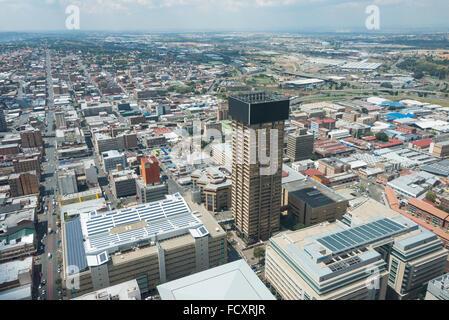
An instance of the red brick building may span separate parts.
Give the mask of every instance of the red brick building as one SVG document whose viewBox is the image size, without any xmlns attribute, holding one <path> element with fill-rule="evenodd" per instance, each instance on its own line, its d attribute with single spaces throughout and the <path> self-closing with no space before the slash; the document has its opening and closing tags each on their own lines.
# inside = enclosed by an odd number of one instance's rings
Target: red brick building
<svg viewBox="0 0 449 320">
<path fill-rule="evenodd" d="M 415 198 L 411 198 L 408 202 L 407 210 L 414 216 L 423 220 L 430 224 L 431 224 L 442 229 L 449 230 L 449 213 L 446 212 L 439 209 L 434 206 L 423 201 Z"/>
<path fill-rule="evenodd" d="M 142 177 L 145 183 L 147 184 L 151 184 L 160 182 L 160 176 L 159 165 L 157 160 L 153 155 L 150 159 L 146 158 L 142 158 L 141 161 L 141 169 Z"/>
</svg>

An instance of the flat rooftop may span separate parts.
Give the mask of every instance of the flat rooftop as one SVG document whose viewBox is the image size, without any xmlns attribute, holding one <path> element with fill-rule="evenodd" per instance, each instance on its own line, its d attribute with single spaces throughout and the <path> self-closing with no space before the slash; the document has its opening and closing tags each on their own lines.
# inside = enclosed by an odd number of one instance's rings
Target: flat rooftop
<svg viewBox="0 0 449 320">
<path fill-rule="evenodd" d="M 240 260 L 229 263 L 173 281 L 162 284 L 157 287 L 162 300 L 275 300 L 274 296 L 269 291 L 244 260 Z"/>
<path fill-rule="evenodd" d="M 283 184 L 283 186 L 288 192 L 296 197 L 313 208 L 325 206 L 334 203 L 347 200 L 346 198 L 338 193 L 332 189 L 320 183 L 314 179 L 305 179 Z"/>
<path fill-rule="evenodd" d="M 106 212 L 98 212 L 96 211 L 81 215 L 81 225 L 85 243 L 86 252 L 96 253 L 100 250 L 104 250 L 123 244 L 156 236 L 157 235 L 160 240 L 162 235 L 181 229 L 187 229 L 202 226 L 201 221 L 192 214 L 188 206 L 180 194 L 178 193 L 171 196 L 167 196 L 167 199 L 121 210 Z"/>
<path fill-rule="evenodd" d="M 314 208 L 325 206 L 337 202 L 332 199 L 321 192 L 320 190 L 312 188 L 306 188 L 299 190 L 289 193 L 292 194 L 303 202 Z"/>
<path fill-rule="evenodd" d="M 402 235 L 414 244 L 418 243 L 413 233 L 420 235 L 428 236 L 426 232 L 420 229 L 418 225 L 400 216 L 396 218 L 390 218 L 380 215 L 356 226 L 350 227 L 340 222 L 336 223 L 323 223 L 296 231 L 282 232 L 269 240 L 276 243 L 276 247 L 291 258 L 291 263 L 308 273 L 308 275 L 318 283 L 337 277 L 341 277 L 347 272 L 368 265 L 374 261 L 381 260 L 381 256 L 373 248 L 379 245 L 399 239 Z"/>
<path fill-rule="evenodd" d="M 253 104 L 260 103 L 273 102 L 289 100 L 289 99 L 275 93 L 265 92 L 258 92 L 254 93 L 250 93 L 235 95 L 229 96 L 231 97 L 242 102 L 247 103 Z"/>
</svg>

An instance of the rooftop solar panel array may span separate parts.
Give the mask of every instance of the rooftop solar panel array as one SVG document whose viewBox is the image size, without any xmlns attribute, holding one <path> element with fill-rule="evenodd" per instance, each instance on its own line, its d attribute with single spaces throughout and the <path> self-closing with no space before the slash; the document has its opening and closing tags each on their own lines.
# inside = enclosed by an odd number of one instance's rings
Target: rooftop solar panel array
<svg viewBox="0 0 449 320">
<path fill-rule="evenodd" d="M 198 227 L 201 223 L 190 211 L 189 207 L 184 200 L 179 194 L 175 194 L 172 198 L 165 200 L 116 211 L 108 212 L 100 215 L 92 213 L 83 217 L 81 223 L 84 234 L 86 237 L 86 246 L 88 251 L 95 252 L 124 243 L 150 237 L 150 236 L 168 232 L 183 228 Z M 112 234 L 110 233 L 111 229 L 121 226 L 139 222 L 146 221 L 147 225 L 141 228 Z"/>
<path fill-rule="evenodd" d="M 81 271 L 88 267 L 87 266 L 87 261 L 85 252 L 83 244 L 83 240 L 81 228 L 81 224 L 79 219 L 72 221 L 65 224 L 66 235 L 67 257 L 68 260 L 67 263 L 68 266 L 77 266 L 80 272 Z"/>
<path fill-rule="evenodd" d="M 386 238 L 401 231 L 405 230 L 408 228 L 387 218 L 384 218 L 367 224 L 358 226 L 350 229 L 317 239 L 316 241 L 328 249 L 333 253 L 341 252 L 360 246 Z"/>
</svg>

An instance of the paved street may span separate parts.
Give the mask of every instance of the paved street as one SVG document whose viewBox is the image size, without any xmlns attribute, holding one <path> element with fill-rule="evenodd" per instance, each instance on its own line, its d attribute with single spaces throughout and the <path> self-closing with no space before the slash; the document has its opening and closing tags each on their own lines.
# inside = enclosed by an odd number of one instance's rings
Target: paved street
<svg viewBox="0 0 449 320">
<path fill-rule="evenodd" d="M 55 173 L 57 164 L 55 145 L 56 141 L 54 137 L 44 139 L 44 141 L 48 147 L 45 150 L 46 162 L 42 173 L 43 177 L 44 195 L 47 198 L 45 204 L 48 208 L 38 217 L 39 235 L 43 238 L 40 238 L 44 246 L 44 251 L 40 256 L 42 277 L 40 283 L 45 279 L 46 285 L 41 288 L 45 290 L 45 295 L 41 294 L 43 290 L 38 290 L 42 299 L 54 300 L 59 298 L 56 281 L 60 276 L 56 269 L 61 260 L 61 251 L 58 247 L 58 240 L 60 240 L 60 235 L 57 224 L 57 207 L 55 207 L 56 191 L 56 184 L 57 185 Z M 51 70 L 50 55 L 47 51 L 47 82 L 48 98 L 47 105 L 49 109 L 47 116 L 47 129 L 45 133 L 46 136 L 54 136 L 53 124 L 54 122 L 54 100 L 51 76 Z"/>
</svg>

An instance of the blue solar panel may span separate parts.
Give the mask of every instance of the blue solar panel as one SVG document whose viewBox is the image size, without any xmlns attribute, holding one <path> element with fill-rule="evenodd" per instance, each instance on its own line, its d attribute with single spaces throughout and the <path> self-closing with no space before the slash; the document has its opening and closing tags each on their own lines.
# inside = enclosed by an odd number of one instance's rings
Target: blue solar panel
<svg viewBox="0 0 449 320">
<path fill-rule="evenodd" d="M 73 221 L 65 223 L 66 233 L 67 257 L 69 266 L 77 266 L 80 272 L 87 268 L 87 261 L 84 248 L 82 235 L 81 224 L 79 219 Z"/>
<path fill-rule="evenodd" d="M 106 258 L 106 253 L 102 253 L 100 256 L 100 263 L 104 263 L 102 262 L 106 261 L 107 257 Z"/>
<path fill-rule="evenodd" d="M 389 219 L 386 218 L 378 220 L 343 231 L 319 238 L 316 241 L 333 252 L 338 252 L 347 250 L 367 243 L 376 241 L 390 236 L 399 231 L 407 229 L 407 227 L 399 224 Z"/>
</svg>

